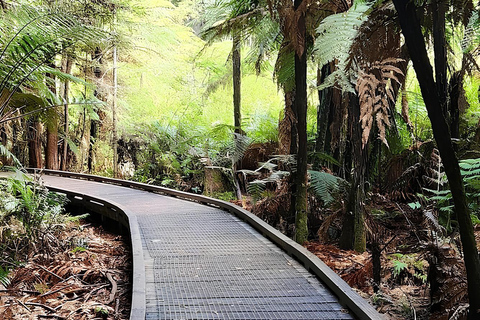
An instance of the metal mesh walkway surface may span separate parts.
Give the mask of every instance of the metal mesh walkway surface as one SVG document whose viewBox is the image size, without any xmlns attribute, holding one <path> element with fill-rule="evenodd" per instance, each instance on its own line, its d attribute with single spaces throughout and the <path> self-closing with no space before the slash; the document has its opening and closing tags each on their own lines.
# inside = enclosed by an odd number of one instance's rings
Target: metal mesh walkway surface
<svg viewBox="0 0 480 320">
<path fill-rule="evenodd" d="M 95 182 L 51 176 L 43 176 L 46 185 L 113 201 L 128 209 L 137 216 L 141 235 L 145 262 L 146 292 L 146 319 L 352 319 L 351 315 L 339 304 L 337 298 L 301 265 L 247 224 L 229 213 L 212 207 L 138 190 Z"/>
</svg>

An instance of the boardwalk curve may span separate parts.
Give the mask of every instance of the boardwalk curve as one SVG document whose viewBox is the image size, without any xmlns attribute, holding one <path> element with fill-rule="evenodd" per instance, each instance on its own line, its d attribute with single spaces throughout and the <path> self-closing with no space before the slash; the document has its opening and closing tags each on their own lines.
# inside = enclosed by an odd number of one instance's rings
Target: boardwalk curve
<svg viewBox="0 0 480 320">
<path fill-rule="evenodd" d="M 359 296 L 339 277 L 315 256 L 250 213 L 223 201 L 143 184 L 86 175 L 48 171 L 48 175 L 43 176 L 46 186 L 83 201 L 88 200 L 105 208 L 112 205 L 111 212 L 121 221 L 120 212 L 126 215 L 132 237 L 133 246 L 142 246 L 134 250 L 134 307 L 130 319 L 240 319 L 375 319 L 382 319 L 375 309 Z M 209 206 L 182 199 L 211 204 Z M 143 297 L 145 310 L 142 314 Z M 349 313 L 341 305 L 348 307 Z"/>
</svg>

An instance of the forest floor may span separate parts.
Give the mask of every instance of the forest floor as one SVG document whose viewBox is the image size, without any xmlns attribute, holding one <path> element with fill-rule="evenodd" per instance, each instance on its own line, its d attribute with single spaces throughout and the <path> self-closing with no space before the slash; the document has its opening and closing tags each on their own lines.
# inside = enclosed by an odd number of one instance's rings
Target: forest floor
<svg viewBox="0 0 480 320">
<path fill-rule="evenodd" d="M 123 237 L 105 231 L 100 227 L 95 227 L 87 224 L 69 223 L 63 232 L 59 233 L 54 241 L 48 241 L 49 245 L 38 248 L 31 253 L 27 262 L 13 270 L 10 279 L 8 289 L 0 285 L 0 319 L 36 319 L 65 319 L 74 320 L 97 319 L 128 319 L 130 311 L 131 287 L 131 257 L 130 250 Z"/>
</svg>

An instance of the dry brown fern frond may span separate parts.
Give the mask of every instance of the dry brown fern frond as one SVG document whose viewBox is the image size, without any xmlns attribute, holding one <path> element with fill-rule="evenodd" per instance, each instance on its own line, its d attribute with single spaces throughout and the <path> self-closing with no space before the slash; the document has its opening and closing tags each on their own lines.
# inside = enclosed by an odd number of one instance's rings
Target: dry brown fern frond
<svg viewBox="0 0 480 320">
<path fill-rule="evenodd" d="M 399 58 L 389 58 L 375 63 L 359 74 L 356 89 L 359 95 L 360 109 L 360 120 L 363 128 L 362 139 L 363 147 L 367 144 L 373 126 L 374 120 L 379 130 L 380 138 L 384 144 L 388 145 L 386 138 L 386 128 L 390 126 L 390 106 L 395 104 L 396 94 L 393 82 L 400 84 L 405 73 L 396 65 L 405 61 Z"/>
<path fill-rule="evenodd" d="M 373 264 L 371 258 L 364 266 L 358 269 L 353 272 L 346 273 L 342 275 L 342 279 L 346 282 L 352 287 L 357 288 L 361 288 L 369 285 L 369 280 L 373 278 Z"/>
<path fill-rule="evenodd" d="M 429 265 L 428 282 L 429 280 L 431 291 L 431 308 L 433 312 L 440 311 L 452 314 L 456 311 L 456 307 L 462 302 L 466 302 L 467 294 L 467 284 L 465 267 L 463 261 L 455 249 L 451 244 L 443 244 L 441 245 L 432 245 L 430 248 L 430 254 L 427 258 Z"/>
</svg>

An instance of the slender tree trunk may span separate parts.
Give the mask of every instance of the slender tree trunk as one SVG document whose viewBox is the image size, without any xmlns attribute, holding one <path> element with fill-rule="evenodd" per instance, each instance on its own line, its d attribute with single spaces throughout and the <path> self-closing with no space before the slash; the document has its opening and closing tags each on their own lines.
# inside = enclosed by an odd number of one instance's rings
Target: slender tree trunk
<svg viewBox="0 0 480 320">
<path fill-rule="evenodd" d="M 91 173 L 95 170 L 95 153 L 94 146 L 97 139 L 99 128 L 98 130 L 99 125 L 99 121 L 90 118 L 90 137 L 88 153 L 88 159 L 87 164 L 88 172 Z M 101 51 L 99 47 L 97 47 L 92 57 L 94 61 L 97 60 L 98 64 L 94 68 L 94 74 L 95 78 L 100 79 L 102 70 L 101 72 L 100 64 L 102 64 Z M 95 89 L 94 96 L 100 99 L 97 89 L 96 91 Z"/>
<path fill-rule="evenodd" d="M 325 146 L 326 136 L 328 128 L 328 123 L 330 112 L 330 106 L 332 99 L 332 88 L 326 88 L 318 91 L 319 101 L 319 105 L 317 111 L 317 136 L 315 148 L 315 152 L 325 152 Z M 321 85 L 325 79 L 331 72 L 329 63 L 322 67 L 321 71 L 317 69 L 317 85 Z"/>
<path fill-rule="evenodd" d="M 58 156 L 58 119 L 56 115 L 55 115 L 50 118 L 47 127 L 47 138 L 45 154 L 45 160 L 46 164 L 45 165 L 47 169 L 57 170 L 59 169 Z"/>
<path fill-rule="evenodd" d="M 467 274 L 468 286 L 468 293 L 470 305 L 469 314 L 469 319 L 480 319 L 480 263 L 469 210 L 467 204 L 465 192 L 457 157 L 452 143 L 449 129 L 443 113 L 438 109 L 444 105 L 438 93 L 438 88 L 434 80 L 433 71 L 429 61 L 420 23 L 417 18 L 415 2 L 407 0 L 394 0 L 394 4 L 398 14 L 399 20 L 420 86 L 422 94 L 432 126 L 433 133 L 443 162 L 453 198 L 455 211 L 458 222 Z"/>
<path fill-rule="evenodd" d="M 91 173 L 94 171 L 95 161 L 94 147 L 97 137 L 98 128 L 97 124 L 98 122 L 94 120 L 90 120 L 90 141 L 88 153 L 88 159 L 87 164 L 88 172 Z"/>
<path fill-rule="evenodd" d="M 240 34 L 237 30 L 233 35 L 232 59 L 233 63 L 233 94 L 234 116 L 234 124 L 236 133 L 242 133 L 241 126 L 241 60 L 240 51 L 241 41 Z"/>
<path fill-rule="evenodd" d="M 117 124 L 117 96 L 118 90 L 117 67 L 117 48 L 115 45 L 113 55 L 114 53 L 113 60 L 113 71 L 114 87 L 113 100 L 112 111 L 113 133 L 113 172 L 115 179 L 118 175 L 118 147 Z"/>
<path fill-rule="evenodd" d="M 366 249 L 366 238 L 364 210 L 365 192 L 364 187 L 367 162 L 366 159 L 367 149 L 362 147 L 362 130 L 360 122 L 360 108 L 358 98 L 355 94 L 349 94 L 349 135 L 351 138 L 353 173 L 343 225 L 339 244 L 342 249 L 353 249 L 358 252 L 364 252 Z"/>
<path fill-rule="evenodd" d="M 301 244 L 308 240 L 307 209 L 308 211 L 307 200 L 307 129 L 307 85 L 306 81 L 307 69 L 307 63 L 305 43 L 306 30 L 305 13 L 302 13 L 298 20 L 298 28 L 299 36 L 303 38 L 303 43 L 304 47 L 300 50 L 296 50 L 295 59 L 295 104 L 294 104 L 297 115 L 298 141 L 297 166 L 296 178 L 295 182 L 296 188 L 296 199 L 295 208 L 296 212 L 295 241 Z M 294 5 L 297 11 L 303 0 L 295 0 Z"/>
<path fill-rule="evenodd" d="M 69 124 L 68 104 L 69 88 L 69 81 L 65 79 L 63 91 L 64 107 L 64 137 L 63 152 L 61 164 L 61 170 L 66 171 L 67 169 L 68 142 Z M 69 74 L 71 73 L 72 65 L 73 60 L 68 54 L 65 61 L 64 73 Z"/>
<path fill-rule="evenodd" d="M 233 35 L 232 56 L 233 84 L 233 95 L 234 117 L 234 121 L 235 133 L 239 134 L 243 134 L 241 127 L 241 62 L 240 49 L 241 43 L 241 39 L 239 31 L 234 31 Z M 237 170 L 241 168 L 241 159 L 233 164 L 233 180 L 236 196 L 238 200 L 242 200 L 242 195 L 240 187 L 240 183 L 237 174 Z M 239 140 L 235 138 L 235 144 Z"/>
<path fill-rule="evenodd" d="M 435 65 L 435 80 L 437 88 L 437 92 L 440 102 L 442 102 L 442 111 L 446 119 L 449 119 L 447 107 L 447 50 L 445 34 L 445 15 L 446 5 L 443 0 L 432 0 L 433 22 L 433 30 Z"/>
</svg>

